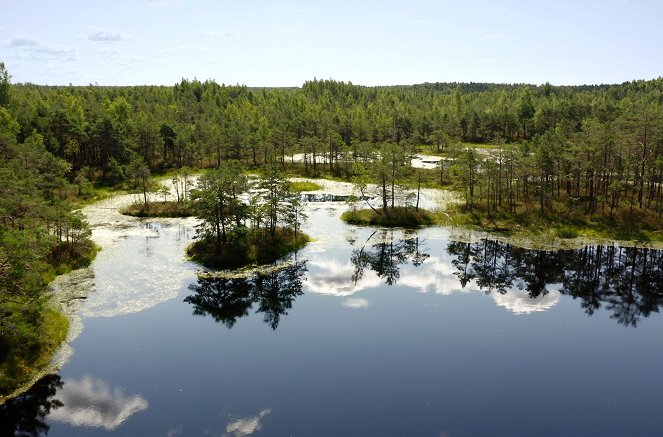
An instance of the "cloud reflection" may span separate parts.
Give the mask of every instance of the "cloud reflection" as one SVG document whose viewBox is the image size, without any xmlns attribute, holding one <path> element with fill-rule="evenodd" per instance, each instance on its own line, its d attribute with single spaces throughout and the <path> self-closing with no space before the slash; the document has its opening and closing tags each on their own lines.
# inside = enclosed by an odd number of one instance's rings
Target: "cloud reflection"
<svg viewBox="0 0 663 437">
<path fill-rule="evenodd" d="M 267 408 L 260 411 L 258 415 L 231 421 L 226 427 L 226 432 L 237 437 L 241 437 L 250 435 L 262 429 L 262 419 L 266 416 L 271 413 L 271 409 Z"/>
<path fill-rule="evenodd" d="M 536 297 L 530 297 L 528 292 L 524 290 L 509 290 L 506 294 L 494 293 L 491 294 L 496 304 L 509 310 L 518 315 L 544 311 L 549 309 L 556 305 L 560 299 L 561 293 L 556 290 L 549 291 L 545 295 L 543 294 Z"/>
<path fill-rule="evenodd" d="M 309 260 L 311 274 L 307 283 L 308 290 L 313 293 L 347 298 L 342 301 L 342 305 L 348 308 L 365 308 L 369 306 L 367 299 L 351 297 L 362 291 L 379 287 L 384 283 L 373 271 L 368 271 L 354 283 L 353 279 L 354 267 L 350 262 L 342 263 L 335 259 L 323 259 Z M 407 265 L 403 266 L 399 284 L 410 288 L 422 293 L 434 293 L 446 296 L 458 293 L 479 292 L 484 293 L 475 280 L 471 280 L 463 287 L 455 274 L 457 270 L 446 258 L 437 256 L 431 256 L 418 267 L 414 267 Z M 559 302 L 561 294 L 555 290 L 550 291 L 546 294 L 531 298 L 527 292 L 514 287 L 507 290 L 505 294 L 495 292 L 490 294 L 497 306 L 504 308 L 517 315 L 521 315 L 548 310 L 553 307 Z"/>
<path fill-rule="evenodd" d="M 369 305 L 369 301 L 363 298 L 348 298 L 348 299 L 343 300 L 342 305 L 348 308 L 358 309 L 363 308 L 367 308 Z"/>
<path fill-rule="evenodd" d="M 126 396 L 122 387 L 111 387 L 103 380 L 86 376 L 79 380 L 69 380 L 65 381 L 63 388 L 57 391 L 57 397 L 64 406 L 52 412 L 49 418 L 75 426 L 92 427 L 101 427 L 107 430 L 114 430 L 133 414 L 148 409 L 149 403 L 140 395 Z"/>
</svg>

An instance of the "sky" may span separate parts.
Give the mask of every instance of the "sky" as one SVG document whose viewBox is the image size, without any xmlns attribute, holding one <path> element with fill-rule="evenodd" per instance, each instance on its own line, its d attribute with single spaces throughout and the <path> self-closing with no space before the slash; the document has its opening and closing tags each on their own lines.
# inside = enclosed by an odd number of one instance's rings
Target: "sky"
<svg viewBox="0 0 663 437">
<path fill-rule="evenodd" d="M 52 85 L 172 85 L 184 78 L 254 86 L 300 86 L 309 79 L 331 79 L 369 86 L 438 82 L 549 83 L 560 85 L 615 83 L 639 79 L 653 79 L 663 75 L 663 0 L 437 0 L 382 1 L 250 0 L 0 0 L 0 62 L 4 62 L 14 84 L 27 82 Z"/>
</svg>

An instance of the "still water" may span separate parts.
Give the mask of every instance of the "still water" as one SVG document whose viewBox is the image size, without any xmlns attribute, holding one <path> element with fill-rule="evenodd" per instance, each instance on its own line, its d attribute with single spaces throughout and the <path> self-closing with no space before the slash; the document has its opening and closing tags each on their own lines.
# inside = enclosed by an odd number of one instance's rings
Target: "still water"
<svg viewBox="0 0 663 437">
<path fill-rule="evenodd" d="M 467 242 L 452 241 L 447 230 L 435 227 L 414 232 L 353 227 L 339 221 L 343 203 L 311 202 L 307 231 L 316 240 L 275 269 L 247 275 L 204 274 L 199 267 L 182 259 L 184 249 L 194 236 L 195 220 L 141 220 L 122 218 L 113 209 L 89 211 L 95 238 L 104 248 L 90 270 L 80 273 L 61 286 L 75 287 L 81 298 L 72 300 L 81 331 L 71 342 L 72 352 L 58 373 L 45 377 L 27 394 L 0 407 L 0 433 L 21 430 L 29 435 L 78 436 L 115 434 L 132 436 L 371 435 L 461 436 L 470 435 L 661 435 L 659 413 L 663 398 L 663 319 L 658 312 L 663 300 L 663 252 L 601 245 L 562 251 L 533 251 L 490 240 Z"/>
</svg>

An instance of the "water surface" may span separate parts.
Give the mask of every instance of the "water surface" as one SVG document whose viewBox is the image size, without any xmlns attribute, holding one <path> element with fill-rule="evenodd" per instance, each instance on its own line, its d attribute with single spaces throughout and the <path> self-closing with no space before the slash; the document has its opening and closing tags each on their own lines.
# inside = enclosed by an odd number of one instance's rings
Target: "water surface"
<svg viewBox="0 0 663 437">
<path fill-rule="evenodd" d="M 316 435 L 656 435 L 661 431 L 657 413 L 662 400 L 663 322 L 658 310 L 663 301 L 663 254 L 657 250 L 595 245 L 566 251 L 535 251 L 492 240 L 465 242 L 451 240 L 446 229 L 432 228 L 414 232 L 347 226 L 337 218 L 346 206 L 338 202 L 311 202 L 307 230 L 316 240 L 277 268 L 248 275 L 201 274 L 201 269 L 183 259 L 183 251 L 194 235 L 195 220 L 135 220 L 116 215 L 111 206 L 91 212 L 96 239 L 105 247 L 91 268 L 73 287 L 85 287 L 89 297 L 75 301 L 82 328 L 71 342 L 72 353 L 57 375 L 46 376 L 28 394 L 0 407 L 0 429 L 23 429 L 52 436 L 91 435 Z"/>
</svg>

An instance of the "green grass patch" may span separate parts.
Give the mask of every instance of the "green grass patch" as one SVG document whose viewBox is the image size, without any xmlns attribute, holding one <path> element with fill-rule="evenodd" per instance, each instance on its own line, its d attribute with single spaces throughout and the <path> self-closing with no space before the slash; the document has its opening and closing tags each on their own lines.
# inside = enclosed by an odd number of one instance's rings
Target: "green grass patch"
<svg viewBox="0 0 663 437">
<path fill-rule="evenodd" d="M 298 192 L 311 191 L 317 191 L 322 189 L 322 186 L 316 183 L 308 181 L 296 181 L 291 183 L 290 187 L 292 191 Z"/>
<path fill-rule="evenodd" d="M 120 208 L 120 213 L 126 215 L 137 217 L 189 217 L 195 215 L 192 206 L 187 202 L 165 201 L 154 201 L 147 204 L 141 203 L 135 203 L 121 209 Z"/>
<path fill-rule="evenodd" d="M 210 268 L 227 269 L 233 269 L 255 264 L 266 264 L 271 263 L 288 254 L 304 247 L 310 240 L 309 236 L 301 232 L 296 233 L 290 228 L 277 228 L 274 236 L 266 229 L 259 229 L 237 228 L 227 235 L 226 241 L 222 242 L 218 251 L 214 238 L 207 238 L 196 241 L 187 248 L 187 254 L 191 260 Z"/>
<path fill-rule="evenodd" d="M 469 227 L 492 233 L 502 234 L 508 236 L 534 238 L 541 237 L 567 239 L 598 239 L 618 241 L 651 242 L 663 242 L 663 221 L 654 212 L 626 207 L 616 209 L 611 213 L 607 211 L 598 211 L 594 213 L 586 213 L 580 210 L 570 210 L 561 203 L 555 204 L 552 210 L 546 210 L 542 215 L 539 208 L 531 205 L 530 209 L 521 204 L 515 214 L 504 211 L 492 211 L 489 215 L 482 204 L 478 203 L 471 209 L 465 204 L 449 206 L 441 215 L 440 223 L 453 226 Z"/>
<path fill-rule="evenodd" d="M 412 228 L 434 224 L 436 220 L 434 214 L 421 208 L 417 209 L 410 207 L 395 207 L 387 210 L 387 214 L 381 214 L 371 209 L 351 210 L 342 214 L 341 219 L 350 224 L 392 227 L 399 227 Z"/>
<path fill-rule="evenodd" d="M 47 306 L 40 314 L 39 325 L 13 317 L 13 321 L 19 322 L 13 325 L 15 331 L 24 341 L 19 345 L 5 344 L 7 355 L 3 356 L 0 362 L 0 400 L 30 380 L 36 372 L 48 365 L 56 349 L 66 338 L 70 322 L 66 316 L 51 306 Z"/>
</svg>

